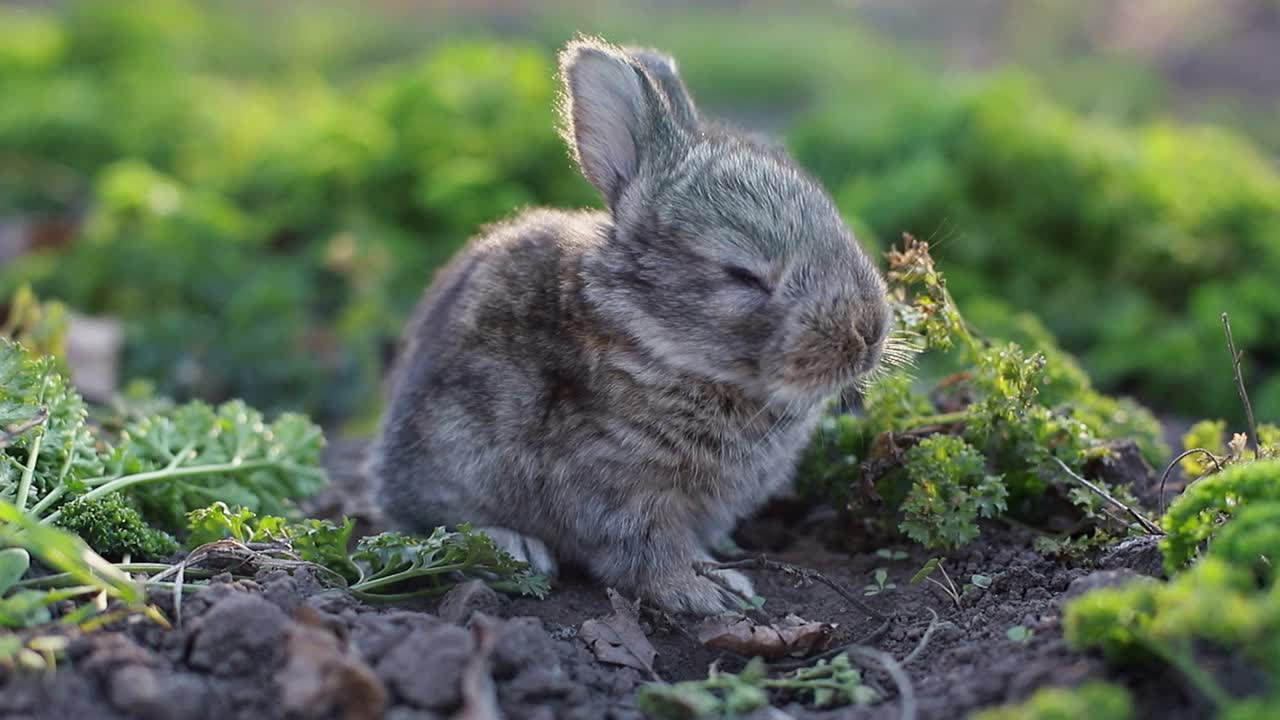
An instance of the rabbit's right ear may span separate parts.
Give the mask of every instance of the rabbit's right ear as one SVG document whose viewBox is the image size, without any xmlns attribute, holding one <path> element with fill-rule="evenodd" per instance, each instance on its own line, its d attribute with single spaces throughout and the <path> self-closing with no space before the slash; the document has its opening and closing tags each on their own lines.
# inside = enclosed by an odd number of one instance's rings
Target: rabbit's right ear
<svg viewBox="0 0 1280 720">
<path fill-rule="evenodd" d="M 623 50 L 640 62 L 652 78 L 658 83 L 667 99 L 672 113 L 677 121 L 689 131 L 696 132 L 699 125 L 698 113 L 692 99 L 679 76 L 675 61 L 670 56 L 649 48 L 628 47 Z"/>
<path fill-rule="evenodd" d="M 677 142 L 680 132 L 670 106 L 638 60 L 618 49 L 595 40 L 579 39 L 569 44 L 560 54 L 560 69 L 563 92 L 561 104 L 565 137 L 584 175 L 602 194 L 611 208 L 645 163 L 657 161 Z"/>
</svg>

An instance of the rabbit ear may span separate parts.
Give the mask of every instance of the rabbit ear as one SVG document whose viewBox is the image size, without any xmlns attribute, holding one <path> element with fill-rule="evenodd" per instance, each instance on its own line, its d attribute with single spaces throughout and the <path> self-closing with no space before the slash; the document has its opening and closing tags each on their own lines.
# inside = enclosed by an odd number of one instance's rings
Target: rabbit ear
<svg viewBox="0 0 1280 720">
<path fill-rule="evenodd" d="M 678 131 L 668 104 L 638 61 L 617 49 L 597 41 L 582 38 L 571 43 L 559 56 L 563 92 L 561 106 L 565 127 L 565 136 L 584 175 L 602 194 L 612 208 L 645 160 L 656 160 L 678 136 Z"/>
<path fill-rule="evenodd" d="M 697 131 L 699 120 L 697 110 L 688 92 L 680 78 L 674 59 L 653 49 L 628 47 L 623 49 L 640 63 L 661 89 L 669 104 L 672 114 L 682 127 L 690 131 Z"/>
</svg>

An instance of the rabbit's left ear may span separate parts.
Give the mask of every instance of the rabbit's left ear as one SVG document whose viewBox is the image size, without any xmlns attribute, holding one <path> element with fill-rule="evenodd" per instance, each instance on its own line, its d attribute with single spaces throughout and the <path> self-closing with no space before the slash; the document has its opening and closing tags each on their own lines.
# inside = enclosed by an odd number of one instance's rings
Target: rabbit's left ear
<svg viewBox="0 0 1280 720">
<path fill-rule="evenodd" d="M 696 131 L 699 124 L 698 112 L 689 93 L 679 76 L 674 58 L 653 49 L 628 47 L 623 50 L 639 62 L 658 85 L 668 102 L 673 116 L 682 127 L 691 132 Z"/>
<path fill-rule="evenodd" d="M 580 39 L 571 43 L 560 55 L 561 80 L 563 84 L 562 112 L 565 123 L 565 136 L 584 175 L 601 193 L 612 209 L 643 166 L 666 162 L 687 139 L 664 93 L 640 61 L 619 49 L 596 40 Z"/>
</svg>

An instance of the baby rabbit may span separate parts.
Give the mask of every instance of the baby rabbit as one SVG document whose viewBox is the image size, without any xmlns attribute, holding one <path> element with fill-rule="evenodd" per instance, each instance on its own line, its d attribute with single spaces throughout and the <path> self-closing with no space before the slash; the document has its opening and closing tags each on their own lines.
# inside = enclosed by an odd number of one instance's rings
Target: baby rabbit
<svg viewBox="0 0 1280 720">
<path fill-rule="evenodd" d="M 846 227 L 826 193 L 780 151 L 701 119 L 670 58 L 652 51 L 623 49 L 590 39 L 576 39 L 560 53 L 564 135 L 581 170 L 607 202 L 608 212 L 533 210 L 487 229 L 438 274 L 407 329 L 389 384 L 389 406 L 369 464 L 388 518 L 411 531 L 469 521 L 542 571 L 554 572 L 556 561 L 584 566 L 600 581 L 675 611 L 713 613 L 734 606 L 720 584 L 751 595 L 751 582 L 739 572 L 721 571 L 718 583 L 695 572 L 695 563 L 712 560 L 707 549 L 788 481 L 826 400 L 878 365 L 891 320 L 883 279 Z"/>
</svg>

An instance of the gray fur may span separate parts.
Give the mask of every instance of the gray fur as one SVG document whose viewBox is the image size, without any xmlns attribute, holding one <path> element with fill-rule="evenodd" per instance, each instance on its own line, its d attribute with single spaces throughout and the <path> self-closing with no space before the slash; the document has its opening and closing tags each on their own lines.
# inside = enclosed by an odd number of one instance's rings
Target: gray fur
<svg viewBox="0 0 1280 720">
<path fill-rule="evenodd" d="M 693 563 L 710 559 L 707 548 L 788 481 L 824 403 L 877 363 L 890 320 L 881 277 L 841 220 L 825 192 L 781 152 L 701 121 L 671 62 L 648 50 L 636 55 L 594 40 L 579 39 L 561 53 L 565 134 L 584 173 L 606 198 L 609 212 L 533 210 L 484 230 L 433 280 L 408 328 L 390 383 L 389 404 L 371 464 L 388 517 L 410 531 L 463 522 L 498 529 L 502 544 L 548 570 L 554 559 L 583 566 L 599 580 L 677 611 L 715 612 L 732 605 L 715 583 L 694 573 Z M 726 571 L 723 578 L 740 592 L 752 589 L 744 575 Z"/>
</svg>

